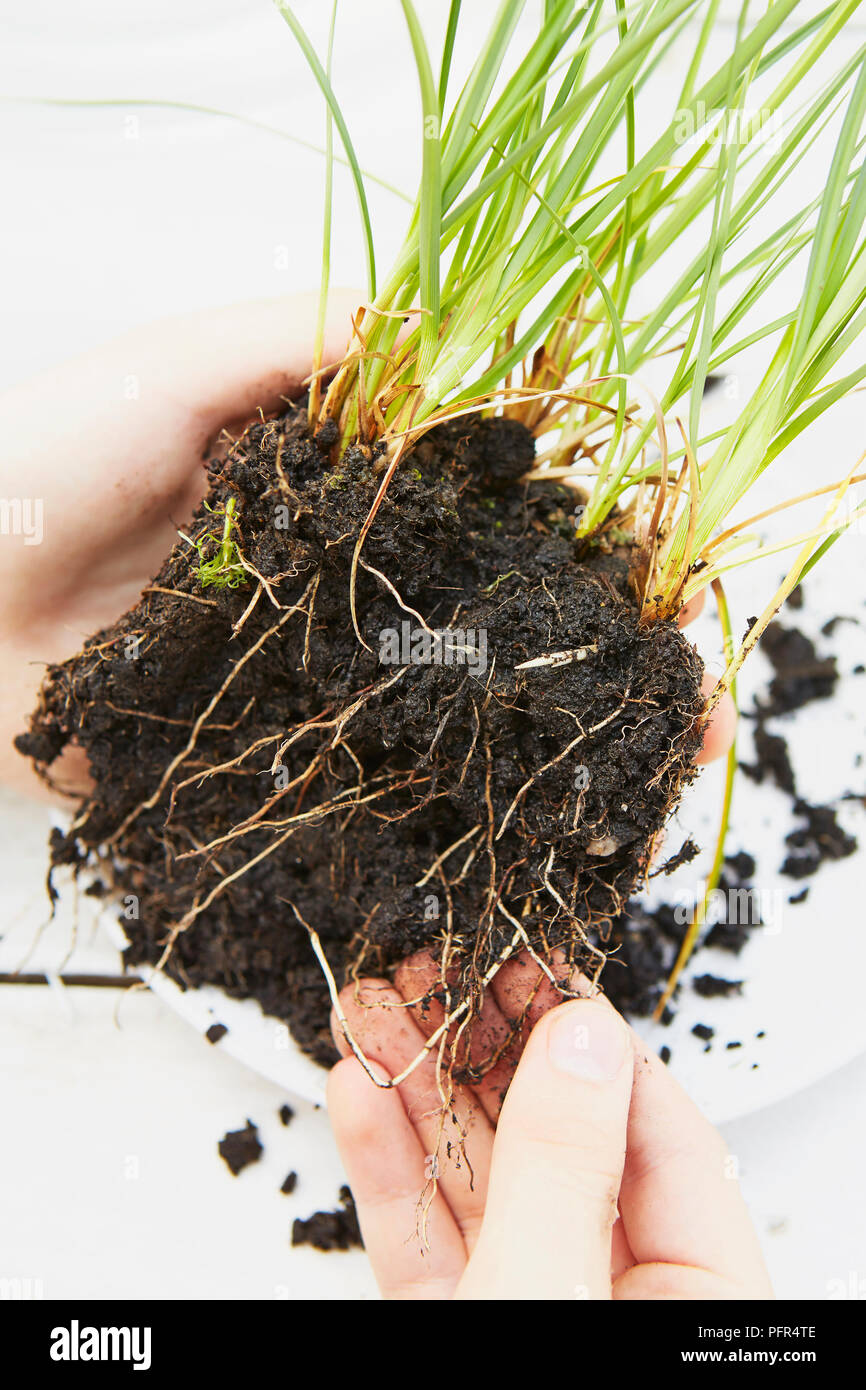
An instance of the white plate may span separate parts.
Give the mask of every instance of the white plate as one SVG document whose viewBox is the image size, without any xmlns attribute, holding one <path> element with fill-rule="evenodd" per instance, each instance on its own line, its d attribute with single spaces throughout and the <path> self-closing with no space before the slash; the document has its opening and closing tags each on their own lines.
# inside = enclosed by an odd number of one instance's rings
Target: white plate
<svg viewBox="0 0 866 1390">
<path fill-rule="evenodd" d="M 326 1071 L 304 1054 L 295 1042 L 285 1024 L 265 1015 L 255 1000 L 232 999 L 218 988 L 210 986 L 184 990 L 166 975 L 147 966 L 135 965 L 135 971 L 164 1003 L 204 1036 L 213 1025 L 218 1023 L 229 1029 L 216 1044 L 218 1048 L 295 1095 L 316 1104 L 325 1104 Z M 119 951 L 124 949 L 126 938 L 115 914 L 106 908 L 102 918 L 102 926 Z"/>
</svg>

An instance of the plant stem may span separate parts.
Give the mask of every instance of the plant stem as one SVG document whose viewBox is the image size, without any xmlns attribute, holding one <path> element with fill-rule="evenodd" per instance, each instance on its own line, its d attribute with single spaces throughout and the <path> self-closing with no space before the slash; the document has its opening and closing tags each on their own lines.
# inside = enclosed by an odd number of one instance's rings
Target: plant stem
<svg viewBox="0 0 866 1390">
<path fill-rule="evenodd" d="M 704 924 L 711 895 L 717 888 L 724 863 L 724 853 L 730 817 L 737 761 L 737 742 L 735 734 L 726 762 L 726 777 L 718 833 L 713 861 L 706 882 L 704 895 L 684 938 L 662 995 L 653 1014 L 654 1021 L 659 1021 L 676 988 L 682 973 L 696 946 L 701 928 Z M 715 579 L 712 585 L 723 633 L 726 661 L 730 661 L 734 646 L 728 606 L 721 582 Z M 736 708 L 736 680 L 730 684 L 730 692 Z"/>
</svg>

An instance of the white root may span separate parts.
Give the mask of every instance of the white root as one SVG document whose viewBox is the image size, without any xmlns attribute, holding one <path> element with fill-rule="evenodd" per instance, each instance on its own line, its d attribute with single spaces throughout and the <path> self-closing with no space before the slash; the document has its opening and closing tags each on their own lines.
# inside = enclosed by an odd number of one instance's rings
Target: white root
<svg viewBox="0 0 866 1390">
<path fill-rule="evenodd" d="M 590 644 L 579 648 L 568 649 L 532 659 L 515 666 L 515 671 L 523 671 L 532 669 L 558 667 L 585 660 L 589 654 L 597 653 L 598 649 L 597 644 Z"/>
</svg>

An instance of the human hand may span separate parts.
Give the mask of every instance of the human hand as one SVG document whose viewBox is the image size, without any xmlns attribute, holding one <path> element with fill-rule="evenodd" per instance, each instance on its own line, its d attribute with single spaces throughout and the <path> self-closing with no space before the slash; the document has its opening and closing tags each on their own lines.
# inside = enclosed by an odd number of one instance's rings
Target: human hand
<svg viewBox="0 0 866 1390">
<path fill-rule="evenodd" d="M 223 426 L 236 436 L 256 411 L 278 409 L 280 398 L 300 396 L 312 360 L 317 296 L 301 295 L 236 305 L 155 323 L 11 389 L 0 396 L 0 497 L 40 503 L 43 534 L 39 543 L 26 543 L 24 534 L 0 537 L 0 645 L 4 676 L 0 706 L 0 778 L 36 795 L 46 791 L 29 764 L 11 745 L 34 707 L 46 664 L 59 663 L 79 651 L 85 638 L 116 620 L 133 605 L 164 560 L 205 491 L 207 451 Z M 335 290 L 330 297 L 323 361 L 341 357 L 350 333 L 350 315 L 363 296 Z M 56 787 L 73 793 L 87 786 L 85 755 L 71 746 L 51 768 Z"/>
<path fill-rule="evenodd" d="M 772 1297 L 758 1243 L 736 1181 L 736 1167 L 720 1137 L 661 1063 L 601 996 L 562 1003 L 554 987 L 525 953 L 506 962 L 493 981 L 473 1036 L 470 1061 L 506 1049 L 478 1085 L 455 1086 L 444 1118 L 434 1049 L 397 1089 L 377 1088 L 351 1054 L 338 1026 L 333 1031 L 344 1058 L 330 1073 L 328 1095 L 330 1115 L 358 1210 L 368 1256 L 385 1297 L 429 1299 L 750 1299 Z M 438 1005 L 426 1010 L 411 1005 L 438 981 L 438 966 L 420 955 L 399 968 L 395 982 L 369 981 L 343 991 L 342 1002 L 353 1035 L 383 1080 L 401 1074 L 441 1020 Z M 587 982 L 571 979 L 570 988 L 590 994 Z M 512 1080 L 511 1070 L 529 1035 Z"/>
</svg>

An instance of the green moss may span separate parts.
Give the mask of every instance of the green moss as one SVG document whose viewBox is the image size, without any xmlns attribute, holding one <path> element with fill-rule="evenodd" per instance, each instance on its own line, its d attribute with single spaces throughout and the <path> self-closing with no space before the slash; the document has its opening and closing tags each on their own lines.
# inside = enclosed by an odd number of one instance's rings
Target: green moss
<svg viewBox="0 0 866 1390">
<path fill-rule="evenodd" d="M 198 577 L 203 588 L 212 587 L 220 589 L 240 587 L 248 582 L 248 575 L 241 562 L 240 551 L 232 533 L 238 527 L 235 519 L 236 499 L 232 496 L 223 510 L 214 511 L 215 517 L 224 516 L 223 532 L 208 532 L 194 543 L 199 556 Z M 208 552 L 213 545 L 217 546 L 216 552 L 209 557 Z"/>
</svg>

